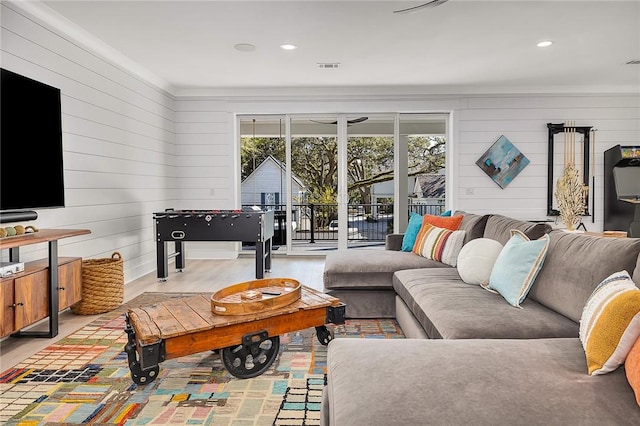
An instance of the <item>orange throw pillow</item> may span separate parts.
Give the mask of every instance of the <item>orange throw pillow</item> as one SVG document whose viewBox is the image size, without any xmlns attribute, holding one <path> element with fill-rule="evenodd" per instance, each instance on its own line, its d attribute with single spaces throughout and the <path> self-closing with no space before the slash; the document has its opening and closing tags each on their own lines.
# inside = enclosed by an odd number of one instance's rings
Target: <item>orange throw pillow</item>
<svg viewBox="0 0 640 426">
<path fill-rule="evenodd" d="M 635 394 L 637 403 L 640 405 L 640 337 L 632 347 L 626 358 L 625 363 L 625 371 L 627 379 Z"/>
<path fill-rule="evenodd" d="M 448 229 L 453 231 L 458 230 L 464 216 L 463 215 L 459 215 L 448 217 L 439 216 L 427 214 L 423 216 L 423 225 L 428 224 L 432 225 L 436 227 Z"/>
</svg>

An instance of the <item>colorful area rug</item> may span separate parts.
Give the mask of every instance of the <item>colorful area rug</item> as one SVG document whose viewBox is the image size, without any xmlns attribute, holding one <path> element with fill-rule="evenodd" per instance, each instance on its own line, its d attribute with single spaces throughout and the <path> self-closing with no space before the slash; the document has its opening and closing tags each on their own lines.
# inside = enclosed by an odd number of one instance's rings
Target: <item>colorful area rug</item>
<svg viewBox="0 0 640 426">
<path fill-rule="evenodd" d="M 124 346 L 127 340 L 123 313 L 130 307 L 144 305 L 175 297 L 184 297 L 190 294 L 164 293 L 145 293 L 112 312 L 106 314 L 12 368 L 0 373 L 0 423 L 11 425 L 105 424 L 138 425 L 164 424 L 245 426 L 254 425 L 316 425 L 320 423 L 321 395 L 325 380 L 327 348 L 318 342 L 313 328 L 280 336 L 280 353 L 268 370 L 260 376 L 249 379 L 239 379 L 228 373 L 216 352 L 210 351 L 168 360 L 161 363 L 158 378 L 142 387 L 131 380 Z M 376 320 L 348 320 L 346 324 L 338 326 L 330 325 L 337 338 L 404 338 L 395 320 Z"/>
</svg>

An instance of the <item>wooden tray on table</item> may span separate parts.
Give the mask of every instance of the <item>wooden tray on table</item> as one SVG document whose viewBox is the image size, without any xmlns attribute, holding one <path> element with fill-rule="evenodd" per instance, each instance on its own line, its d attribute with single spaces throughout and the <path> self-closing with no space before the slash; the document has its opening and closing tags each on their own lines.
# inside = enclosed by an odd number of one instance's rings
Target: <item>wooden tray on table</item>
<svg viewBox="0 0 640 426">
<path fill-rule="evenodd" d="M 213 294 L 211 298 L 211 310 L 214 314 L 223 315 L 243 315 L 281 308 L 291 304 L 300 299 L 301 295 L 301 284 L 296 280 L 288 278 L 272 278 L 270 279 L 261 279 L 244 282 L 229 286 Z"/>
</svg>

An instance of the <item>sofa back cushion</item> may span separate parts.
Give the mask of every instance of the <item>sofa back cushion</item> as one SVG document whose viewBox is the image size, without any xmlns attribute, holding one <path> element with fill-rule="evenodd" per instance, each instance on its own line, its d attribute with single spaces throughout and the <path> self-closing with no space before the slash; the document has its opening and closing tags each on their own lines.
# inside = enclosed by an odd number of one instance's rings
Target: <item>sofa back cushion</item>
<svg viewBox="0 0 640 426">
<path fill-rule="evenodd" d="M 532 287 L 528 297 L 576 322 L 580 321 L 583 309 L 588 299 L 600 282 L 613 273 L 624 270 L 630 273 L 637 267 L 638 257 L 640 253 L 640 238 L 610 238 L 591 236 L 580 233 L 570 233 L 559 230 L 554 230 L 549 233 L 550 242 L 545 262 Z"/>
<path fill-rule="evenodd" d="M 465 235 L 464 244 L 474 239 L 483 237 L 487 221 L 490 215 L 480 215 L 472 213 L 461 211 L 456 211 L 454 216 L 462 215 L 463 217 L 462 221 L 458 229 L 465 231 Z"/>
<path fill-rule="evenodd" d="M 514 219 L 500 215 L 495 214 L 488 217 L 484 231 L 483 237 L 493 239 L 504 245 L 508 242 L 511 237 L 511 230 L 513 229 L 521 231 L 531 240 L 536 240 L 545 234 L 551 231 L 551 226 L 546 223 L 536 223 Z"/>
</svg>

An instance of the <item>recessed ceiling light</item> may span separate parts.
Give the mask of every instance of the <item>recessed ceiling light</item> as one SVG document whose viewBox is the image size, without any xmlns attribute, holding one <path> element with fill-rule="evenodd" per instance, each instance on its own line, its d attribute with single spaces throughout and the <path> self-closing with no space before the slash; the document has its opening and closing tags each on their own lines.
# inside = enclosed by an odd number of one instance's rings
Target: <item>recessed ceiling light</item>
<svg viewBox="0 0 640 426">
<path fill-rule="evenodd" d="M 548 47 L 552 45 L 554 43 L 551 41 L 546 40 L 548 41 L 541 41 L 537 43 L 537 47 Z"/>
<path fill-rule="evenodd" d="M 234 45 L 234 48 L 239 51 L 248 52 L 255 51 L 256 47 L 255 45 L 247 43 L 239 43 Z"/>
<path fill-rule="evenodd" d="M 297 49 L 297 46 L 293 44 L 288 44 L 288 43 L 286 44 L 282 44 L 280 47 L 284 50 L 293 50 Z"/>
</svg>

